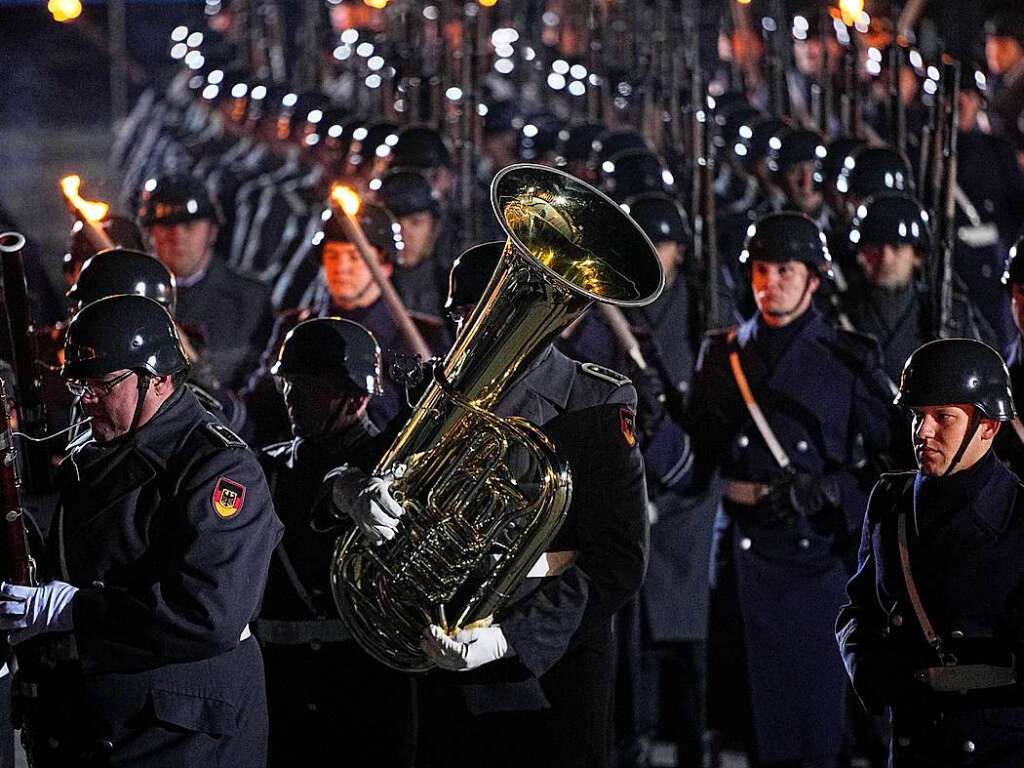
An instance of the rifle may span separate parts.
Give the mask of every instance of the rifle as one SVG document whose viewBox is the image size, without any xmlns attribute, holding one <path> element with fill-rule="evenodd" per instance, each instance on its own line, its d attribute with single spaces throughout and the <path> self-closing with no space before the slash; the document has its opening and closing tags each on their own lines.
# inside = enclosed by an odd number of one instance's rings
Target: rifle
<svg viewBox="0 0 1024 768">
<path fill-rule="evenodd" d="M 901 85 L 904 55 L 897 27 L 901 11 L 899 2 L 893 2 L 893 36 L 889 54 L 889 63 L 890 79 L 888 92 L 889 100 L 889 111 L 890 139 L 892 146 L 901 152 L 906 152 L 906 112 L 901 96 Z"/>
<path fill-rule="evenodd" d="M 770 12 L 762 21 L 765 52 L 765 64 L 768 81 L 769 113 L 776 117 L 786 117 L 790 111 L 788 88 L 786 77 L 786 63 L 779 36 L 789 34 L 784 30 L 780 30 L 781 21 L 785 18 L 779 0 L 773 0 L 770 6 Z"/>
<path fill-rule="evenodd" d="M 834 112 L 834 84 L 831 69 L 829 39 L 832 26 L 832 19 L 825 5 L 819 11 L 819 40 L 821 51 L 821 62 L 819 72 L 819 81 L 816 85 L 818 90 L 818 103 L 815 110 L 819 130 L 823 136 L 827 136 L 830 130 L 832 117 Z"/>
<path fill-rule="evenodd" d="M 46 412 L 40 397 L 41 382 L 39 375 L 37 351 L 22 254 L 26 239 L 17 232 L 0 233 L 0 261 L 2 268 L 4 295 L 3 307 L 6 313 L 11 340 L 12 362 L 15 373 L 15 390 L 20 430 L 36 440 L 47 432 Z M 36 493 L 46 490 L 50 483 L 49 461 L 47 453 L 41 450 L 25 450 L 23 466 L 27 488 Z"/>
<path fill-rule="evenodd" d="M 948 338 L 956 334 L 952 322 L 953 282 L 953 262 L 957 236 L 956 217 L 956 193 L 958 182 L 958 156 L 957 152 L 961 69 L 960 62 L 944 56 L 943 67 L 944 71 L 943 110 L 945 133 L 943 144 L 942 207 L 939 225 L 940 260 L 941 278 L 937 287 L 937 329 L 939 338 Z"/>
</svg>

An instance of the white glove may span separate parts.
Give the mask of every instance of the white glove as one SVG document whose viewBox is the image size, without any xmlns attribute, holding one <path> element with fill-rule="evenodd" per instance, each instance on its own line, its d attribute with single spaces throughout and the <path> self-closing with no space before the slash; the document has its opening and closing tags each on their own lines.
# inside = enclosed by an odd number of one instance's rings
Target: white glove
<svg viewBox="0 0 1024 768">
<path fill-rule="evenodd" d="M 332 485 L 332 501 L 337 509 L 351 518 L 356 524 L 370 543 L 378 545 L 384 541 L 394 538 L 404 509 L 390 494 L 389 489 L 394 479 L 393 475 L 377 476 L 369 476 L 357 469 L 351 468 L 335 476 Z"/>
<path fill-rule="evenodd" d="M 439 626 L 431 624 L 425 629 L 420 642 L 421 649 L 436 666 L 449 671 L 469 671 L 498 660 L 514 655 L 512 650 L 501 628 L 495 624 L 490 627 L 457 631 L 454 636 L 450 636 Z"/>
<path fill-rule="evenodd" d="M 11 644 L 17 644 L 41 633 L 68 631 L 73 627 L 71 604 L 78 589 L 64 582 L 53 581 L 38 587 L 30 587 L 4 583 L 0 587 L 0 631 L 10 632 L 9 640 Z"/>
</svg>

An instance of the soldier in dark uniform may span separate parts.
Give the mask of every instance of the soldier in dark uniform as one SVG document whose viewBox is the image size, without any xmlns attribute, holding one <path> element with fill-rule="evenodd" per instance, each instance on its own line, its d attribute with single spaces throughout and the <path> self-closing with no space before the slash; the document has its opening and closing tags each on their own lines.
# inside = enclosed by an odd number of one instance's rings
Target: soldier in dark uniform
<svg viewBox="0 0 1024 768">
<path fill-rule="evenodd" d="M 326 210 L 321 219 L 321 226 L 314 237 L 307 268 L 321 272 L 305 278 L 309 283 L 303 309 L 281 314 L 262 357 L 261 365 L 247 385 L 245 395 L 256 424 L 258 442 L 263 445 L 280 439 L 286 429 L 282 403 L 269 377 L 269 369 L 276 360 L 284 335 L 298 323 L 312 317 L 337 317 L 359 323 L 372 333 L 382 348 L 385 372 L 381 395 L 372 399 L 369 406 L 370 420 L 381 429 L 401 410 L 405 399 L 404 373 L 416 367 L 413 352 L 381 295 L 381 290 L 333 210 Z M 388 212 L 378 206 L 363 204 L 358 214 L 358 219 L 386 278 L 391 276 L 401 240 L 398 224 Z M 419 313 L 409 313 L 432 351 L 446 348 L 446 333 L 440 319 Z"/>
<path fill-rule="evenodd" d="M 695 315 L 700 298 L 685 250 L 691 234 L 685 211 L 668 195 L 652 193 L 629 199 L 628 212 L 656 247 L 666 279 L 662 296 L 647 306 L 624 311 L 645 353 L 647 370 L 640 370 L 613 337 L 599 312 L 590 312 L 559 346 L 573 358 L 630 373 L 638 393 L 637 424 L 647 472 L 651 542 L 648 568 L 637 606 L 627 606 L 619 617 L 620 665 L 617 684 L 621 754 L 641 765 L 656 734 L 660 711 L 670 727 L 680 765 L 700 764 L 703 756 L 709 556 L 716 495 L 710 490 L 691 496 L 684 493 L 692 463 L 689 438 L 672 419 L 679 418 L 689 387 L 701 335 Z M 731 312 L 731 298 L 726 294 L 720 297 L 721 317 L 707 320 L 711 327 L 720 327 Z"/>
<path fill-rule="evenodd" d="M 171 176 L 147 181 L 143 188 L 139 217 L 141 224 L 148 230 L 157 258 L 175 275 L 177 286 L 177 320 L 189 334 L 198 334 L 197 346 L 199 353 L 224 385 L 234 389 L 240 387 L 255 368 L 261 351 L 265 346 L 273 325 L 273 318 L 268 287 L 237 272 L 214 254 L 212 249 L 221 219 L 219 211 L 199 180 L 188 176 Z"/>
<path fill-rule="evenodd" d="M 1024 544 L 1024 505 L 1019 478 L 998 462 L 992 449 L 995 436 L 1015 414 L 1006 368 L 996 350 L 973 340 L 945 339 L 924 344 L 907 362 L 896 403 L 910 411 L 918 472 L 885 474 L 873 489 L 864 522 L 856 574 L 847 586 L 848 600 L 837 617 L 836 634 L 849 676 L 862 703 L 870 712 L 887 712 L 892 724 L 891 767 L 970 766 L 1009 768 L 1024 762 L 1024 701 L 1019 682 L 1019 660 L 1024 634 L 1024 562 L 1019 555 Z"/>
<path fill-rule="evenodd" d="M 412 765 L 414 721 L 411 678 L 383 667 L 359 649 L 338 617 L 328 580 L 336 537 L 311 529 L 315 510 L 323 500 L 322 481 L 330 469 L 348 463 L 369 472 L 380 449 L 373 442 L 378 432 L 366 416 L 367 401 L 379 392 L 382 374 L 379 348 L 371 334 L 355 323 L 335 318 L 305 320 L 288 333 L 272 372 L 283 392 L 294 439 L 265 448 L 260 456 L 277 511 L 285 524 L 285 535 L 271 562 L 266 594 L 253 631 L 263 647 L 270 718 L 269 764 L 273 766 L 336 764 L 340 756 L 354 765 L 372 765 L 386 768 Z"/>
<path fill-rule="evenodd" d="M 61 504 L 50 530 L 50 569 L 41 587 L 3 586 L 0 596 L 0 627 L 16 645 L 42 634 L 38 652 L 56 666 L 52 673 L 21 688 L 28 750 L 36 766 L 264 765 L 267 723 L 261 656 L 247 625 L 258 609 L 271 554 L 282 532 L 257 461 L 240 440 L 205 411 L 181 382 L 187 364 L 171 318 L 159 304 L 140 296 L 114 296 L 88 305 L 69 325 L 62 374 L 92 420 L 91 431 L 73 444 L 61 468 Z"/>
<path fill-rule="evenodd" d="M 378 200 L 397 220 L 401 228 L 402 247 L 397 256 L 397 264 L 392 276 L 395 287 L 407 308 L 438 317 L 441 311 L 449 266 L 441 263 L 437 249 L 441 228 L 441 207 L 428 179 L 421 172 L 413 170 L 396 170 L 388 173 L 381 179 L 377 194 Z"/>
<path fill-rule="evenodd" d="M 816 165 L 826 154 L 824 139 L 817 131 L 805 129 L 792 129 L 783 131 L 769 141 L 768 167 L 775 179 L 776 184 L 786 198 L 785 208 L 802 212 L 812 217 L 823 228 L 827 222 L 824 196 L 815 178 Z"/>
<path fill-rule="evenodd" d="M 957 199 L 955 271 L 966 286 L 969 294 L 996 333 L 998 351 L 1006 354 L 1017 335 L 1008 304 L 1004 300 L 1004 287 L 999 280 L 1009 251 L 1024 223 L 1024 173 L 1017 161 L 1014 147 L 1006 140 L 982 130 L 977 116 L 984 107 L 983 73 L 968 66 L 963 73 L 959 102 L 958 166 L 957 183 L 964 193 Z"/>
<path fill-rule="evenodd" d="M 1019 414 L 1024 412 L 1024 238 L 1021 238 L 1011 249 L 1005 268 L 1002 281 L 1007 291 L 1012 314 L 1018 335 L 1006 359 L 1016 406 L 1015 411 Z M 1024 476 L 1024 428 L 1018 416 L 1003 428 L 996 437 L 995 450 L 1000 459 L 1019 477 Z"/>
<path fill-rule="evenodd" d="M 646 499 L 642 459 L 633 429 L 636 394 L 628 379 L 607 369 L 571 360 L 549 346 L 498 402 L 494 411 L 500 416 L 519 416 L 543 427 L 573 471 L 574 498 L 567 520 L 550 546 L 548 575 L 527 579 L 489 628 L 445 636 L 435 627 L 423 637 L 424 649 L 440 669 L 417 681 L 419 704 L 419 765 L 429 768 L 466 763 L 484 754 L 497 766 L 552 765 L 589 767 L 606 765 L 614 651 L 611 623 L 613 615 L 640 587 L 646 555 Z M 351 516 L 371 541 L 392 537 L 399 524 L 395 503 L 375 478 L 349 471 L 336 480 L 332 491 L 341 516 Z M 497 263 L 498 251 L 489 244 L 468 250 L 454 265 L 448 307 L 460 319 L 477 303 Z M 555 552 L 576 553 L 557 567 Z M 356 503 L 360 489 L 377 488 Z"/>
<path fill-rule="evenodd" d="M 888 193 L 872 198 L 859 208 L 850 233 L 851 246 L 855 249 L 865 277 L 845 296 L 847 315 L 856 329 L 877 338 L 883 353 L 883 368 L 890 379 L 896 382 L 910 353 L 924 342 L 939 336 L 931 295 L 922 273 L 933 256 L 929 215 L 915 199 L 906 194 Z M 994 334 L 961 289 L 953 292 L 952 335 L 992 342 Z"/>
<path fill-rule="evenodd" d="M 1024 129 L 1021 124 L 1021 118 L 1024 113 L 1024 13 L 1018 8 L 1007 8 L 995 14 L 985 25 L 985 50 L 988 67 L 993 79 L 988 109 L 988 114 L 994 134 L 1008 140 L 1019 152 L 1024 150 Z"/>
<path fill-rule="evenodd" d="M 788 212 L 762 218 L 749 237 L 742 258 L 749 266 L 758 313 L 744 324 L 706 337 L 695 373 L 686 424 L 693 441 L 696 483 L 706 482 L 717 469 L 726 485 L 715 527 L 712 557 L 709 692 L 710 725 L 739 737 L 757 766 L 834 766 L 843 734 L 846 681 L 834 650 L 831 629 L 847 577 L 843 556 L 862 515 L 865 493 L 874 477 L 864 460 L 887 450 L 889 438 L 889 392 L 883 383 L 878 346 L 871 338 L 835 329 L 813 306 L 811 299 L 830 263 L 822 232 L 806 215 Z"/>
</svg>

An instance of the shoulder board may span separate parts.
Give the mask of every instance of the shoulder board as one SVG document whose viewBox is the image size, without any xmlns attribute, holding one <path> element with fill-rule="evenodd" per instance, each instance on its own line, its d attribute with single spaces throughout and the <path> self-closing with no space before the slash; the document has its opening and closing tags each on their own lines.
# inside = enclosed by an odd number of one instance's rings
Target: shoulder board
<svg viewBox="0 0 1024 768">
<path fill-rule="evenodd" d="M 622 374 L 611 369 L 592 363 L 581 363 L 580 367 L 583 372 L 591 376 L 619 387 L 631 383 L 630 379 Z"/>
<path fill-rule="evenodd" d="M 237 435 L 227 427 L 219 422 L 214 421 L 210 421 L 203 424 L 208 435 L 212 436 L 215 442 L 219 445 L 230 448 L 234 447 L 247 448 L 247 444 Z"/>
<path fill-rule="evenodd" d="M 190 389 L 205 409 L 215 414 L 223 414 L 223 405 L 207 391 L 193 382 L 188 382 L 186 386 Z"/>
</svg>

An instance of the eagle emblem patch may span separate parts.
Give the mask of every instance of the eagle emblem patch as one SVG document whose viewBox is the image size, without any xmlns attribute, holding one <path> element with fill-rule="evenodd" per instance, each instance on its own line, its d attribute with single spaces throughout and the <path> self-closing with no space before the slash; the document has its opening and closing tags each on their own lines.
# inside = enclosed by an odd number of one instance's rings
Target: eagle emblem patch
<svg viewBox="0 0 1024 768">
<path fill-rule="evenodd" d="M 621 429 L 627 445 L 631 448 L 636 444 L 635 416 L 632 410 L 623 406 L 620 410 L 620 419 Z"/>
<path fill-rule="evenodd" d="M 246 487 L 225 477 L 221 477 L 217 483 L 212 498 L 212 504 L 217 515 L 224 519 L 231 518 L 241 511 L 245 499 Z"/>
</svg>

